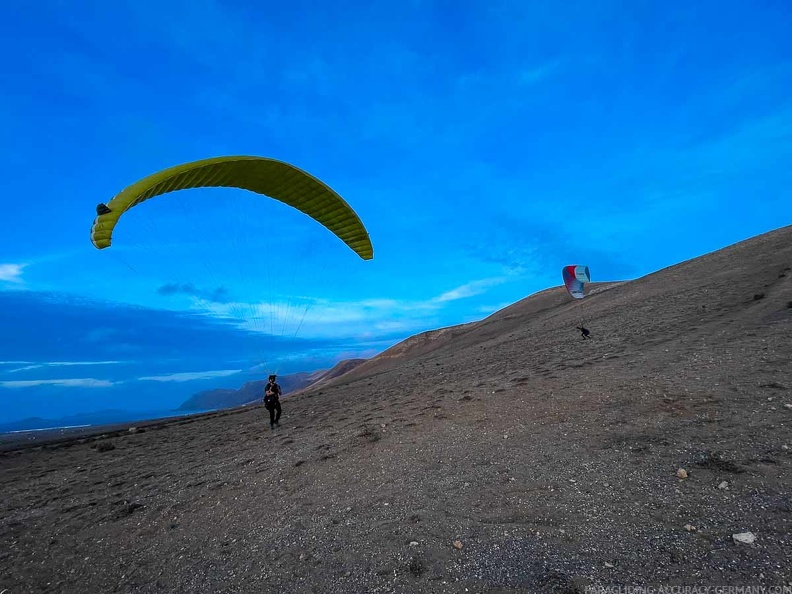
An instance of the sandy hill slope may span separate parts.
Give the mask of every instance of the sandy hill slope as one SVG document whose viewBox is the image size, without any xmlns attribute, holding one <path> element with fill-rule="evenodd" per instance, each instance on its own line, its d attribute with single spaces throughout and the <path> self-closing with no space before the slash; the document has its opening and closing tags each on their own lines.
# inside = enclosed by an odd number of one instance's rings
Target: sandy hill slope
<svg viewBox="0 0 792 594">
<path fill-rule="evenodd" d="M 261 408 L 148 427 L 144 432 L 120 432 L 46 448 L 11 451 L 0 457 L 0 539 L 0 591 L 18 592 L 488 592 L 584 592 L 588 585 L 779 585 L 792 583 L 792 430 L 792 227 L 786 227 L 630 282 L 599 284 L 586 300 L 572 301 L 560 287 L 543 291 L 475 323 L 414 337 L 335 380 L 285 400 L 281 428 L 270 431 Z M 583 341 L 575 327 L 585 320 L 593 339 Z M 751 532 L 756 540 L 749 544 L 735 541 L 734 535 Z"/>
<path fill-rule="evenodd" d="M 465 344 L 478 344 L 499 333 L 505 328 L 509 328 L 520 318 L 532 318 L 547 310 L 569 303 L 570 297 L 564 288 L 556 287 L 538 293 L 499 311 L 481 321 L 458 325 L 425 332 L 406 339 L 356 367 L 337 379 L 333 384 L 346 383 L 354 379 L 375 375 L 396 369 L 405 365 L 409 368 L 414 360 L 430 354 L 436 355 L 446 349 L 454 350 Z M 623 283 L 592 283 L 592 287 L 586 291 L 590 295 L 594 295 Z M 582 319 L 577 324 L 584 323 Z"/>
<path fill-rule="evenodd" d="M 317 373 L 309 386 L 311 387 L 325 385 L 338 378 L 350 372 L 368 360 L 364 359 L 359 359 L 347 359 L 341 361 L 328 370 Z"/>
</svg>

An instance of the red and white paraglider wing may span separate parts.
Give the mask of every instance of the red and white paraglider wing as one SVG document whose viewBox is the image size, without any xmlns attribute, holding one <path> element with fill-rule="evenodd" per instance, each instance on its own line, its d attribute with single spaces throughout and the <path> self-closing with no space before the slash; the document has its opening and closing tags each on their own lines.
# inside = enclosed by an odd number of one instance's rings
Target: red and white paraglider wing
<svg viewBox="0 0 792 594">
<path fill-rule="evenodd" d="M 584 297 L 584 284 L 590 282 L 590 275 L 588 266 L 581 266 L 571 265 L 565 266 L 562 270 L 562 274 L 565 286 L 570 295 L 576 299 L 580 299 Z"/>
</svg>

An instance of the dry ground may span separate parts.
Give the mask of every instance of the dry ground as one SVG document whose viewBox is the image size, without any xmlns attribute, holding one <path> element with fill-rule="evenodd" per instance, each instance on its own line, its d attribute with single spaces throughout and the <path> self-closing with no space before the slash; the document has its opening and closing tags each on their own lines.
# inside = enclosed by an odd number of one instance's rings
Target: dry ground
<svg viewBox="0 0 792 594">
<path fill-rule="evenodd" d="M 478 323 L 417 336 L 323 387 L 284 399 L 281 428 L 269 431 L 266 411 L 257 408 L 40 446 L 11 449 L 0 456 L 0 592 L 149 593 L 582 592 L 590 585 L 792 585 L 792 226 L 630 282 L 596 285 L 588 298 L 574 302 L 559 288 L 543 291 Z M 584 318 L 594 339 L 583 341 L 575 327 Z M 735 543 L 732 534 L 753 532 L 754 544 Z"/>
</svg>

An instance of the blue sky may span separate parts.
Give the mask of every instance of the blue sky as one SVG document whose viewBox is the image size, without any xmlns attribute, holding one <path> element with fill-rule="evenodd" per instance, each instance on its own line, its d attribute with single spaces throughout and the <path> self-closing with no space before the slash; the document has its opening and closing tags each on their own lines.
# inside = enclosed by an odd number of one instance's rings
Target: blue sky
<svg viewBox="0 0 792 594">
<path fill-rule="evenodd" d="M 424 330 L 476 320 L 535 291 L 561 284 L 561 266 L 585 263 L 595 280 L 628 280 L 790 223 L 792 168 L 792 7 L 786 2 L 694 2 L 674 5 L 658 2 L 531 3 L 522 1 L 270 2 L 203 0 L 14 2 L 6 7 L 0 26 L 2 81 L 0 104 L 6 141 L 0 226 L 0 420 L 112 408 L 170 408 L 203 387 L 236 387 L 265 368 L 286 372 L 328 367 L 341 358 L 372 355 L 403 338 Z M 88 239 L 95 206 L 146 174 L 178 163 L 225 154 L 261 155 L 287 161 L 326 181 L 357 211 L 371 235 L 376 257 L 365 263 L 317 223 L 277 202 L 230 189 L 184 192 L 145 202 L 121 221 L 112 248 L 97 252 Z"/>
</svg>

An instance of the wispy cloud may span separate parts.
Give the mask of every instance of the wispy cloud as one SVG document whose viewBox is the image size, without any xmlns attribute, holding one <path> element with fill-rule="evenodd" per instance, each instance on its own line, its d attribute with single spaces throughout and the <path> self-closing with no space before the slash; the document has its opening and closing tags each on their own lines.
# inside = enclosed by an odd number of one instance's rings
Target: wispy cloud
<svg viewBox="0 0 792 594">
<path fill-rule="evenodd" d="M 71 379 L 57 379 L 13 381 L 4 381 L 0 382 L 0 387 L 9 388 L 26 388 L 44 386 L 79 387 L 80 388 L 103 388 L 115 386 L 117 382 L 92 378 L 73 378 Z"/>
<path fill-rule="evenodd" d="M 372 336 L 371 331 L 388 334 L 424 330 L 428 324 L 439 323 L 435 316 L 453 302 L 483 294 L 490 288 L 509 281 L 511 277 L 507 275 L 473 281 L 426 299 L 405 299 L 373 298 L 356 301 L 333 301 L 318 299 L 307 299 L 299 306 L 287 303 L 268 303 L 246 304 L 237 303 L 213 304 L 208 308 L 210 314 L 219 318 L 229 320 L 239 328 L 262 334 L 287 335 L 297 334 L 301 337 L 324 338 L 347 336 Z"/>
<path fill-rule="evenodd" d="M 467 283 L 444 293 L 430 301 L 437 303 L 443 303 L 471 297 L 479 295 L 485 292 L 487 288 L 506 282 L 508 279 L 505 277 L 500 277 L 496 278 L 484 279 Z"/>
<path fill-rule="evenodd" d="M 305 340 L 330 340 L 336 342 L 377 336 L 389 340 L 396 335 L 405 336 L 412 332 L 421 332 L 435 325 L 447 325 L 443 318 L 455 308 L 468 306 L 466 302 L 511 279 L 506 275 L 496 278 L 481 278 L 456 286 L 447 280 L 439 291 L 429 283 L 426 287 L 415 287 L 410 296 L 392 299 L 384 289 L 380 295 L 368 295 L 363 299 L 321 298 L 297 295 L 282 301 L 275 299 L 250 303 L 238 301 L 204 303 L 200 309 L 201 314 L 227 323 L 236 329 L 247 331 L 252 334 L 259 350 L 272 350 L 288 339 Z M 503 298 L 494 296 L 493 301 Z"/>
<path fill-rule="evenodd" d="M 208 290 L 199 288 L 190 283 L 172 283 L 160 286 L 157 290 L 157 293 L 164 296 L 177 295 L 182 294 L 198 298 L 196 299 L 217 303 L 228 303 L 230 299 L 228 288 L 220 287 Z"/>
<path fill-rule="evenodd" d="M 213 304 L 207 308 L 211 314 L 219 318 L 233 320 L 239 327 L 253 332 L 266 333 L 292 333 L 303 322 L 307 324 L 342 325 L 366 321 L 380 318 L 383 313 L 396 313 L 408 311 L 415 304 L 391 299 L 370 299 L 358 301 L 340 301 L 336 302 L 320 299 L 307 299 L 299 305 L 288 302 L 275 302 L 247 304 L 231 302 L 223 304 Z"/>
<path fill-rule="evenodd" d="M 22 272 L 26 265 L 24 264 L 16 264 L 6 263 L 4 264 L 0 264 L 0 281 L 3 281 L 13 283 L 22 283 Z"/>
<path fill-rule="evenodd" d="M 85 361 L 63 362 L 42 362 L 38 363 L 30 362 L 15 362 L 25 366 L 14 369 L 8 370 L 7 373 L 11 373 L 20 372 L 50 367 L 90 366 L 97 365 L 112 365 L 125 363 L 122 361 Z M 10 362 L 0 362 L 0 365 L 12 363 Z"/>
<path fill-rule="evenodd" d="M 137 379 L 144 381 L 171 382 L 185 382 L 197 380 L 212 379 L 225 377 L 240 373 L 240 370 L 218 370 L 214 371 L 194 372 L 186 372 L 155 376 L 144 376 Z"/>
</svg>

